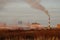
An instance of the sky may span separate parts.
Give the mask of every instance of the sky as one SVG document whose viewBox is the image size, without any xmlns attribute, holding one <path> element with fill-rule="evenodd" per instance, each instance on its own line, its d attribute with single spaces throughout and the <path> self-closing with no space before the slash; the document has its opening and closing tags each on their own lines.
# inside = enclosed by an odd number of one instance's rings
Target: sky
<svg viewBox="0 0 60 40">
<path fill-rule="evenodd" d="M 48 26 L 48 17 L 45 13 L 40 10 L 32 8 L 30 5 L 25 2 L 25 0 L 8 0 L 8 1 L 4 3 L 2 1 L 2 7 L 0 3 L 0 22 L 4 22 L 8 24 L 15 24 L 19 21 L 28 22 L 30 23 L 37 22 L 45 26 Z M 60 24 L 60 7 L 59 3 L 60 5 L 60 0 L 41 0 L 40 4 L 44 6 L 49 12 L 51 20 L 50 19 L 51 23 L 51 26 L 57 26 L 55 25 Z"/>
</svg>

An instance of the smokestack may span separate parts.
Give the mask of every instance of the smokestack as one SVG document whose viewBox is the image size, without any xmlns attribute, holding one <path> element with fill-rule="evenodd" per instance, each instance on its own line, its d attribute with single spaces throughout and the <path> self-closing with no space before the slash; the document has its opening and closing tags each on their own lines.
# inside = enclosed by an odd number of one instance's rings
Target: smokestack
<svg viewBox="0 0 60 40">
<path fill-rule="evenodd" d="M 49 23 L 48 27 L 50 27 L 50 15 L 48 14 L 48 10 L 44 9 L 46 8 L 44 7 L 40 4 L 40 0 L 26 0 L 29 5 L 30 3 L 31 7 L 32 7 L 39 10 L 43 11 L 45 14 L 46 12 L 46 14 L 49 18 L 48 19 L 48 23 Z"/>
</svg>

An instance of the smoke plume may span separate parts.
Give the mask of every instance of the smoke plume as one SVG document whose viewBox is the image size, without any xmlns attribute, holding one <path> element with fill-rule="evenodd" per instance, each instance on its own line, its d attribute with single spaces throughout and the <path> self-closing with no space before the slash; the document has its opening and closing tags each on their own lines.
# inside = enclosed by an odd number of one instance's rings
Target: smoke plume
<svg viewBox="0 0 60 40">
<path fill-rule="evenodd" d="M 44 7 L 40 4 L 40 0 L 27 0 L 27 1 L 31 6 L 32 7 L 36 9 L 38 9 L 44 12 L 49 18 L 48 19 L 48 23 L 49 25 L 48 26 L 50 27 L 50 16 L 48 12 L 49 11 L 44 8 L 46 7 Z"/>
<path fill-rule="evenodd" d="M 48 14 L 48 10 L 44 9 L 46 8 L 44 7 L 40 4 L 40 0 L 26 0 L 28 4 L 32 5 L 30 6 L 36 9 L 42 10 L 44 12 L 49 16 Z"/>
</svg>

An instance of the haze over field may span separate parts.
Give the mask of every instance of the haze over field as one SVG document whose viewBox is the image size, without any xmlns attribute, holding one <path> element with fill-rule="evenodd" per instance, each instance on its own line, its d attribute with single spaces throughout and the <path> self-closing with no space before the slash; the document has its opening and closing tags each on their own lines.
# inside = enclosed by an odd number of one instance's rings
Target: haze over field
<svg viewBox="0 0 60 40">
<path fill-rule="evenodd" d="M 18 20 L 19 21 L 28 22 L 32 23 L 33 22 L 37 22 L 44 25 L 45 26 L 49 25 L 48 24 L 48 16 L 43 12 L 39 10 L 33 8 L 23 0 L 8 0 L 8 2 L 5 2 L 7 3 L 3 5 L 5 6 L 1 7 L 0 12 L 0 22 L 5 22 L 9 24 L 16 24 Z M 60 5 L 60 0 L 41 0 L 41 4 L 45 7 L 47 8 L 45 9 L 48 9 L 51 19 L 51 26 L 55 26 L 56 24 L 60 23 L 60 7 L 59 3 Z"/>
</svg>

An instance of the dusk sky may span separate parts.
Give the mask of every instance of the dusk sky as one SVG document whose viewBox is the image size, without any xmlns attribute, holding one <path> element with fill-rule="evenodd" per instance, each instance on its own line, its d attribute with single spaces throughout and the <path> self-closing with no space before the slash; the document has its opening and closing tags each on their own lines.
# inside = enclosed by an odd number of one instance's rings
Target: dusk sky
<svg viewBox="0 0 60 40">
<path fill-rule="evenodd" d="M 3 4 L 5 5 L 1 7 L 0 12 L 0 22 L 4 22 L 8 24 L 15 24 L 19 21 L 27 22 L 34 23 L 32 22 L 37 22 L 45 26 L 48 26 L 48 17 L 45 13 L 40 10 L 32 8 L 29 4 L 24 1 L 26 0 L 21 1 L 23 0 L 9 0 L 5 3 L 7 4 Z M 51 19 L 51 26 L 56 26 L 54 25 L 60 24 L 60 0 L 41 0 L 40 4 L 44 6 L 49 12 Z M 1 5 L 1 4 L 0 3 L 0 5 Z"/>
</svg>

